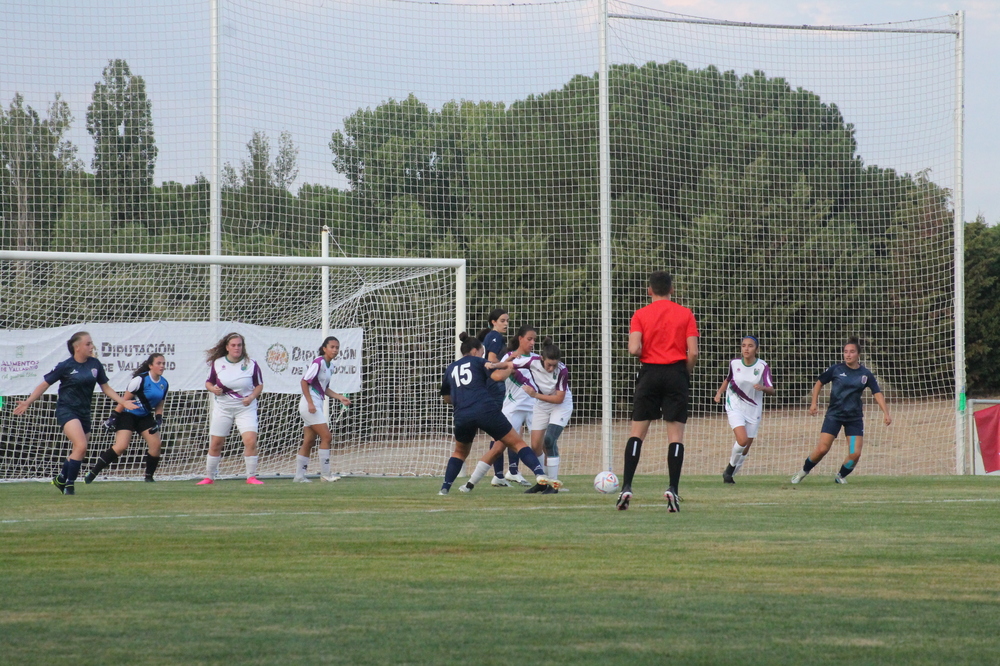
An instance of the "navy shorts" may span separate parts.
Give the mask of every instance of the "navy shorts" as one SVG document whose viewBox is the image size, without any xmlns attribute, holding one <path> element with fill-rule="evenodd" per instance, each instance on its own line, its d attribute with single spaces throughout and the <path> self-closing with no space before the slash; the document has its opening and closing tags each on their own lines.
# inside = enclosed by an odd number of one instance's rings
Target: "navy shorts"
<svg viewBox="0 0 1000 666">
<path fill-rule="evenodd" d="M 847 420 L 841 420 L 828 414 L 824 419 L 821 432 L 832 435 L 836 438 L 843 427 L 845 436 L 849 437 L 854 436 L 864 436 L 864 424 L 862 418 Z"/>
<path fill-rule="evenodd" d="M 62 427 L 69 422 L 73 420 L 80 420 L 85 435 L 91 433 L 91 414 L 83 414 L 68 408 L 56 406 L 56 417 L 58 425 Z"/>
<path fill-rule="evenodd" d="M 456 421 L 454 425 L 455 440 L 466 445 L 472 443 L 478 431 L 483 429 L 493 440 L 499 440 L 506 436 L 513 428 L 509 421 L 498 409 L 497 411 L 478 415 L 469 420 Z"/>
<path fill-rule="evenodd" d="M 685 360 L 674 364 L 643 364 L 638 374 L 633 399 L 632 421 L 646 421 L 660 419 L 673 422 L 686 423 L 688 415 L 689 391 L 690 382 Z"/>
<path fill-rule="evenodd" d="M 149 414 L 137 416 L 128 412 L 123 412 L 117 417 L 116 427 L 116 431 L 129 431 L 142 433 L 156 425 L 155 417 Z"/>
</svg>

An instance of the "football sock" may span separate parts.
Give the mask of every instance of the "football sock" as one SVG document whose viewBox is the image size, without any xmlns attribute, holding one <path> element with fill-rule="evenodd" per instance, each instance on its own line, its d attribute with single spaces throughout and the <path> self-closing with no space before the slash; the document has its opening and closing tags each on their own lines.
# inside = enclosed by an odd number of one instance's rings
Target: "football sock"
<svg viewBox="0 0 1000 666">
<path fill-rule="evenodd" d="M 208 455 L 206 465 L 206 477 L 213 480 L 216 478 L 221 460 L 221 456 L 216 456 Z"/>
<path fill-rule="evenodd" d="M 817 463 L 813 462 L 808 456 L 804 461 L 803 470 L 808 473 L 815 467 Z"/>
<path fill-rule="evenodd" d="M 248 477 L 252 477 L 256 475 L 257 468 L 258 462 L 258 456 L 254 455 L 255 456 L 244 456 L 245 463 L 246 469 L 246 473 Z"/>
<path fill-rule="evenodd" d="M 92 468 L 90 473 L 96 476 L 108 466 L 118 460 L 119 458 L 118 454 L 111 447 L 101 453 Z"/>
<path fill-rule="evenodd" d="M 508 450 L 508 468 L 511 474 L 515 475 L 519 474 L 518 463 L 519 465 L 519 455 L 512 450 Z"/>
<path fill-rule="evenodd" d="M 59 475 L 61 481 L 65 481 L 68 477 L 69 467 L 69 457 L 64 462 Z"/>
<path fill-rule="evenodd" d="M 449 490 L 460 472 L 464 464 L 463 460 L 456 457 L 451 457 L 448 462 L 442 489 Z"/>
<path fill-rule="evenodd" d="M 160 461 L 160 456 L 154 456 L 148 453 L 147 453 L 145 457 L 145 472 L 146 476 L 153 476 L 157 468 Z"/>
<path fill-rule="evenodd" d="M 679 442 L 674 442 L 669 444 L 668 449 L 668 457 L 669 487 L 677 491 L 683 463 L 684 455 L 684 445 Z"/>
<path fill-rule="evenodd" d="M 470 477 L 469 481 L 470 485 L 474 485 L 483 479 L 488 474 L 491 469 L 491 465 L 483 461 L 478 461 L 475 469 Z M 456 458 L 452 458 L 451 460 L 456 460 Z M 456 472 L 457 477 L 458 472 Z"/>
<path fill-rule="evenodd" d="M 502 453 L 493 463 L 493 467 L 495 476 L 500 478 L 504 478 L 504 458 Z M 495 442 L 494 441 L 490 441 L 487 448 L 490 449 Z"/>
<path fill-rule="evenodd" d="M 540 475 L 544 475 L 544 471 L 540 462 L 535 454 L 529 446 L 525 446 L 517 452 L 518 458 L 534 473 L 536 477 Z"/>
<path fill-rule="evenodd" d="M 642 440 L 637 437 L 631 437 L 627 442 L 625 449 L 625 461 L 622 482 L 622 491 L 631 490 L 631 484 L 640 458 L 642 445 Z"/>
<path fill-rule="evenodd" d="M 546 456 L 546 469 L 547 475 L 551 478 L 558 479 L 558 474 L 559 464 L 560 460 L 559 457 L 552 457 Z"/>
<path fill-rule="evenodd" d="M 72 460 L 74 459 L 68 459 L 67 464 L 67 472 L 65 476 L 67 484 L 73 484 L 77 478 L 81 467 L 82 461 Z"/>
<path fill-rule="evenodd" d="M 749 454 L 744 454 L 740 456 L 739 461 L 734 465 L 734 469 L 733 473 L 734 475 L 739 472 L 740 469 L 743 465 Z"/>
<path fill-rule="evenodd" d="M 733 467 L 738 467 L 743 456 L 745 451 L 744 447 L 740 446 L 738 443 L 734 443 L 732 450 L 731 456 L 730 463 Z"/>
<path fill-rule="evenodd" d="M 309 456 L 296 455 L 296 465 L 295 478 L 304 477 L 307 471 L 308 465 L 310 459 Z"/>
<path fill-rule="evenodd" d="M 331 449 L 320 449 L 319 450 L 319 456 L 321 467 L 321 475 L 325 477 L 329 477 L 331 473 Z"/>
<path fill-rule="evenodd" d="M 840 474 L 842 478 L 848 476 L 853 470 L 856 464 L 855 461 L 849 460 L 842 465 L 840 470 Z"/>
</svg>

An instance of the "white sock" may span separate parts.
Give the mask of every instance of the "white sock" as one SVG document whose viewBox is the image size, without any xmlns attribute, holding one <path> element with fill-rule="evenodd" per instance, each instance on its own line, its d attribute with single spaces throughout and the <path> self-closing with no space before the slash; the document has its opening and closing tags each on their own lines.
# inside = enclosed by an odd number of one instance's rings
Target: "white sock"
<svg viewBox="0 0 1000 666">
<path fill-rule="evenodd" d="M 321 465 L 321 474 L 325 477 L 329 477 L 331 472 L 331 453 L 330 449 L 319 449 L 319 457 Z"/>
<path fill-rule="evenodd" d="M 733 474 L 735 475 L 740 469 L 747 458 L 749 454 L 745 454 L 740 456 L 740 458 L 734 466 L 734 470 Z"/>
<path fill-rule="evenodd" d="M 256 475 L 257 466 L 258 462 L 258 456 L 245 456 L 244 459 L 245 459 L 246 471 L 248 477 L 252 477 Z"/>
<path fill-rule="evenodd" d="M 560 458 L 558 457 L 546 457 L 547 463 L 545 468 L 547 476 L 552 479 L 558 479 L 558 473 Z"/>
<path fill-rule="evenodd" d="M 493 469 L 492 465 L 482 461 L 478 461 L 475 469 L 468 482 L 473 485 L 478 483 L 485 477 L 487 473 L 491 473 Z"/>
<path fill-rule="evenodd" d="M 737 443 L 734 443 L 733 447 L 730 461 L 730 465 L 736 467 L 740 464 L 740 460 L 744 453 L 745 449 Z"/>
<path fill-rule="evenodd" d="M 221 458 L 221 456 L 217 456 L 207 455 L 206 474 L 207 478 L 214 480 L 217 476 Z"/>
<path fill-rule="evenodd" d="M 296 478 L 301 478 L 305 476 L 307 472 L 309 460 L 310 460 L 309 456 L 297 455 L 296 458 L 296 470 L 295 474 Z"/>
</svg>

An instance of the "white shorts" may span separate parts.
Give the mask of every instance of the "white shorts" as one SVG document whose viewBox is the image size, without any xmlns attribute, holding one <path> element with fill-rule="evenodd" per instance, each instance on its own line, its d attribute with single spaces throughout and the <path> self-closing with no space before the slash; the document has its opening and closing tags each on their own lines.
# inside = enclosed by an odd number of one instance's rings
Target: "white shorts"
<svg viewBox="0 0 1000 666">
<path fill-rule="evenodd" d="M 726 411 L 731 430 L 741 426 L 746 429 L 747 438 L 755 438 L 760 425 L 760 419 L 754 420 L 746 414 L 736 410 L 731 410 L 727 408 Z"/>
<path fill-rule="evenodd" d="M 511 424 L 513 430 L 521 436 L 523 427 L 531 422 L 533 411 L 532 409 L 517 408 L 516 406 L 509 408 L 505 405 L 502 411 L 504 415 Z"/>
<path fill-rule="evenodd" d="M 219 437 L 229 437 L 234 421 L 240 434 L 247 432 L 258 432 L 257 400 L 248 406 L 220 404 L 217 400 L 214 404 L 211 416 L 209 435 Z"/>
<path fill-rule="evenodd" d="M 323 401 L 316 399 L 315 394 L 313 403 L 316 408 L 316 413 L 309 413 L 308 404 L 304 396 L 300 397 L 299 408 L 299 412 L 305 426 L 324 425 L 329 425 L 325 414 Z"/>
<path fill-rule="evenodd" d="M 567 397 L 561 404 L 556 404 L 538 400 L 534 408 L 531 423 L 531 430 L 535 431 L 544 430 L 551 424 L 566 427 L 572 414 L 573 408 L 572 398 Z"/>
</svg>

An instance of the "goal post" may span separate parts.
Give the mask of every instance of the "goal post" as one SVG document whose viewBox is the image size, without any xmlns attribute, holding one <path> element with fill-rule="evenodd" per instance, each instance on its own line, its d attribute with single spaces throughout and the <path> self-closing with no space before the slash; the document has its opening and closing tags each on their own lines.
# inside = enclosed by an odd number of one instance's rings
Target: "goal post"
<svg viewBox="0 0 1000 666">
<path fill-rule="evenodd" d="M 301 257 L 121 254 L 0 251 L 0 273 L 3 339 L 0 343 L 0 393 L 13 403 L 34 389 L 48 370 L 67 355 L 64 341 L 76 330 L 90 331 L 113 388 L 122 393 L 134 368 L 152 352 L 165 353 L 171 390 L 165 406 L 164 449 L 159 475 L 165 478 L 192 478 L 202 474 L 208 439 L 209 396 L 205 389 L 205 350 L 229 330 L 244 334 L 249 352 L 263 370 L 265 391 L 260 400 L 259 467 L 262 476 L 291 474 L 303 431 L 298 411 L 300 376 L 312 361 L 326 332 L 341 338 L 342 348 L 331 389 L 350 394 L 351 408 L 333 407 L 333 470 L 342 474 L 425 475 L 442 473 L 451 446 L 449 417 L 436 394 L 443 368 L 456 357 L 452 341 L 465 326 L 465 259 Z M 10 409 L 0 410 L 0 481 L 45 478 L 69 449 L 53 417 L 55 386 L 23 416 L 13 416 Z M 106 478 L 140 478 L 145 445 L 137 435 L 124 459 L 104 474 Z M 90 460 L 111 443 L 111 437 L 99 428 L 112 405 L 99 391 L 94 399 Z M 228 438 L 222 474 L 240 475 L 242 445 L 236 432 Z M 210 270 L 217 265 L 220 273 L 219 322 L 211 321 Z M 329 272 L 328 287 L 320 283 Z"/>
</svg>

